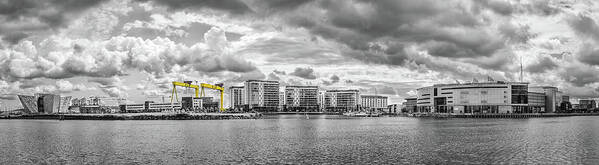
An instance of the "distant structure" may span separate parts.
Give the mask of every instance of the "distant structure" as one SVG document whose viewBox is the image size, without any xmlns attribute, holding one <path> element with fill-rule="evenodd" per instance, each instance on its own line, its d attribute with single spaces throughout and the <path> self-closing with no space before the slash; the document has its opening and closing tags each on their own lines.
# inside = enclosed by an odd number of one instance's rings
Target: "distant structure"
<svg viewBox="0 0 599 165">
<path fill-rule="evenodd" d="M 319 90 L 318 86 L 285 86 L 284 98 L 285 110 L 288 111 L 300 111 L 304 112 L 309 111 L 319 111 L 318 98 Z"/>
<path fill-rule="evenodd" d="M 360 92 L 357 90 L 328 90 L 325 92 L 324 105 L 325 109 L 330 112 L 336 112 L 355 111 L 359 110 L 359 106 Z"/>
<path fill-rule="evenodd" d="M 24 95 L 17 95 L 20 101 L 23 106 L 26 113 L 37 114 L 48 114 L 63 113 L 67 113 L 68 108 L 70 105 L 71 96 L 62 97 L 56 94 L 48 94 L 38 93 L 32 96 Z"/>
</svg>

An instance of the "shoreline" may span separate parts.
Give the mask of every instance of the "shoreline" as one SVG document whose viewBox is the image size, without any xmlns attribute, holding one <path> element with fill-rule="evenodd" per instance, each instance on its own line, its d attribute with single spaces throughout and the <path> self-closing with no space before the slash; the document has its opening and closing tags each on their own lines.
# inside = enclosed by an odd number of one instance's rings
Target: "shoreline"
<svg viewBox="0 0 599 165">
<path fill-rule="evenodd" d="M 117 113 L 113 114 L 49 114 L 10 116 L 6 116 L 0 117 L 0 119 L 18 119 L 51 120 L 221 120 L 244 119 L 257 119 L 262 117 L 262 114 L 258 113 Z"/>
<path fill-rule="evenodd" d="M 410 114 L 400 115 L 403 116 L 411 117 L 434 118 L 533 118 L 556 117 L 561 117 L 582 116 L 599 116 L 599 113 L 524 113 L 516 114 L 514 113 L 504 114 L 456 114 L 436 113 L 422 113 L 418 114 Z"/>
</svg>

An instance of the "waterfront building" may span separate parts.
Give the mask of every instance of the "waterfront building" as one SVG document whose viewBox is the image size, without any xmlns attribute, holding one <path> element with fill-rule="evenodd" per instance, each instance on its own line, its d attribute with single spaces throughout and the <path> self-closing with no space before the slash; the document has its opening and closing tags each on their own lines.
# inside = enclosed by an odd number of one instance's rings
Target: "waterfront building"
<svg viewBox="0 0 599 165">
<path fill-rule="evenodd" d="M 278 111 L 286 111 L 286 105 L 285 92 L 279 92 L 279 106 Z"/>
<path fill-rule="evenodd" d="M 279 82 L 277 81 L 252 80 L 249 80 L 244 83 L 245 93 L 246 98 L 245 99 L 245 103 L 248 104 L 248 108 L 256 111 L 267 112 L 273 112 L 278 110 L 279 104 Z"/>
<path fill-rule="evenodd" d="M 318 86 L 286 86 L 284 94 L 285 101 L 284 103 L 287 111 L 319 111 L 318 100 Z"/>
<path fill-rule="evenodd" d="M 366 95 L 361 95 L 360 97 L 361 103 L 361 107 L 372 111 L 381 111 L 387 108 L 387 105 L 388 97 L 384 96 Z"/>
<path fill-rule="evenodd" d="M 491 82 L 481 82 L 449 84 L 438 84 L 417 89 L 417 107 L 416 112 L 453 113 L 530 113 L 528 102 L 528 83 L 522 82 L 515 82 L 493 81 Z"/>
<path fill-rule="evenodd" d="M 359 106 L 360 92 L 357 90 L 327 90 L 325 94 L 324 105 L 327 111 L 340 112 L 351 111 L 355 111 L 359 110 Z"/>
<path fill-rule="evenodd" d="M 528 95 L 528 99 L 529 109 L 534 113 L 545 112 L 546 110 L 546 98 L 545 93 L 537 92 L 530 92 L 529 90 Z"/>
<path fill-rule="evenodd" d="M 558 97 L 559 92 L 557 87 L 545 86 L 539 86 L 537 87 L 531 87 L 530 86 L 529 91 L 540 93 L 543 93 L 545 97 L 545 107 L 543 112 L 551 113 L 556 112 L 556 107 L 558 107 L 559 106 L 561 102 L 558 100 L 562 100 Z"/>
<path fill-rule="evenodd" d="M 145 111 L 145 107 L 144 104 L 121 104 L 123 105 L 119 105 L 120 109 L 120 112 L 125 113 L 140 113 Z"/>
<path fill-rule="evenodd" d="M 203 99 L 199 97 L 182 97 L 181 104 L 181 108 L 185 110 L 189 110 L 191 111 L 203 109 Z"/>
<path fill-rule="evenodd" d="M 406 98 L 405 101 L 405 111 L 409 113 L 413 113 L 416 112 L 417 106 L 417 98 L 413 97 L 411 98 Z"/>
<path fill-rule="evenodd" d="M 597 108 L 597 102 L 593 99 L 579 99 L 579 104 L 577 105 L 579 105 L 577 109 L 588 110 L 594 109 Z"/>
<path fill-rule="evenodd" d="M 318 98 L 317 102 L 318 100 L 319 111 L 321 111 L 321 112 L 325 110 L 325 104 L 324 106 L 325 100 L 325 95 L 326 91 L 324 90 L 319 90 L 318 93 Z"/>
<path fill-rule="evenodd" d="M 404 103 L 400 104 L 391 104 L 387 106 L 387 108 L 386 112 L 389 113 L 402 113 L 402 109 L 404 105 Z"/>
<path fill-rule="evenodd" d="M 64 97 L 59 96 L 61 95 L 53 94 L 47 94 L 39 93 L 32 96 L 24 95 L 17 95 L 26 113 L 41 113 L 45 114 L 60 113 L 65 113 L 68 108 L 69 103 L 70 99 L 70 96 Z M 62 100 L 65 103 L 61 103 Z"/>
<path fill-rule="evenodd" d="M 230 108 L 233 109 L 244 109 L 244 105 L 247 104 L 243 101 L 245 101 L 245 97 L 244 92 L 245 94 L 245 90 L 244 86 L 232 86 L 231 88 L 230 86 L 230 91 L 229 93 L 230 97 L 229 102 L 230 100 Z"/>
</svg>

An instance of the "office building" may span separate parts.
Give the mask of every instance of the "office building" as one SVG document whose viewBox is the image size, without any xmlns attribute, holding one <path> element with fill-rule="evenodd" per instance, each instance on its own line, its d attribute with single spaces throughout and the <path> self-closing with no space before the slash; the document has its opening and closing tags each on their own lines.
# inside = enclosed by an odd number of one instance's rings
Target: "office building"
<svg viewBox="0 0 599 165">
<path fill-rule="evenodd" d="M 248 104 L 248 108 L 252 110 L 263 112 L 274 112 L 278 110 L 279 106 L 279 82 L 277 81 L 252 80 L 249 80 L 244 83 L 245 93 L 246 98 L 245 99 L 245 103 Z"/>
<path fill-rule="evenodd" d="M 533 92 L 542 93 L 545 95 L 545 107 L 543 112 L 551 113 L 556 112 L 556 107 L 560 106 L 561 101 L 560 103 L 561 98 L 557 96 L 562 92 L 558 91 L 557 87 L 545 86 L 539 86 L 537 87 L 531 87 L 530 86 L 529 91 Z"/>
<path fill-rule="evenodd" d="M 284 102 L 286 111 L 309 111 L 314 112 L 319 111 L 318 100 L 318 86 L 286 86 L 284 94 Z"/>
<path fill-rule="evenodd" d="M 491 82 L 480 82 L 449 84 L 438 84 L 417 89 L 417 107 L 416 112 L 451 113 L 531 113 L 528 103 L 528 83 L 522 82 L 515 82 L 493 81 Z"/>
<path fill-rule="evenodd" d="M 578 109 L 587 110 L 589 110 L 597 108 L 597 104 L 596 100 L 592 99 L 579 99 L 579 104 Z"/>
<path fill-rule="evenodd" d="M 247 104 L 243 101 L 245 101 L 245 91 L 244 86 L 231 86 L 230 89 L 229 95 L 230 97 L 229 102 L 230 100 L 230 108 L 233 109 L 238 109 L 240 110 L 244 109 L 244 105 Z"/>
<path fill-rule="evenodd" d="M 355 111 L 359 110 L 359 104 L 360 94 L 358 90 L 327 90 L 325 94 L 324 104 L 325 108 L 327 111 L 336 112 Z"/>
<path fill-rule="evenodd" d="M 366 95 L 362 95 L 360 96 L 361 100 L 361 106 L 364 110 L 365 109 L 372 111 L 382 111 L 387 108 L 387 102 L 388 98 L 385 96 Z"/>
<path fill-rule="evenodd" d="M 404 107 L 406 112 L 411 113 L 412 113 L 416 112 L 417 106 L 417 98 L 413 97 L 414 98 L 406 98 L 404 104 L 405 102 L 405 107 Z"/>
</svg>

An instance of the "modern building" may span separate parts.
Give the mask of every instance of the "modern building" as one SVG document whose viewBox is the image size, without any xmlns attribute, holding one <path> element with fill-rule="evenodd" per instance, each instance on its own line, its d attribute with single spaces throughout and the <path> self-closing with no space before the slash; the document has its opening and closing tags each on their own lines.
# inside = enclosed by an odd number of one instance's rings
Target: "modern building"
<svg viewBox="0 0 599 165">
<path fill-rule="evenodd" d="M 285 110 L 288 111 L 307 111 L 314 112 L 319 111 L 318 98 L 318 86 L 285 86 L 284 98 Z"/>
<path fill-rule="evenodd" d="M 230 108 L 233 109 L 244 109 L 244 105 L 247 104 L 243 101 L 245 101 L 245 90 L 244 86 L 231 86 L 230 89 L 229 95 L 230 97 L 229 102 L 230 100 Z"/>
<path fill-rule="evenodd" d="M 278 111 L 286 111 L 286 105 L 285 92 L 279 92 L 279 104 Z"/>
<path fill-rule="evenodd" d="M 325 109 L 328 111 L 336 112 L 355 111 L 359 110 L 359 106 L 360 92 L 357 90 L 327 90 L 325 94 L 324 103 Z"/>
<path fill-rule="evenodd" d="M 404 107 L 406 112 L 411 113 L 412 113 L 416 112 L 417 106 L 417 98 L 413 97 L 414 98 L 406 98 L 404 104 L 405 102 L 405 107 Z"/>
<path fill-rule="evenodd" d="M 417 89 L 417 112 L 450 113 L 530 113 L 528 102 L 528 83 L 522 82 L 515 82 L 494 81 L 490 82 L 480 82 L 449 84 L 438 84 Z"/>
<path fill-rule="evenodd" d="M 386 112 L 389 113 L 393 113 L 395 114 L 402 113 L 403 104 L 391 104 L 387 106 L 387 108 Z"/>
<path fill-rule="evenodd" d="M 531 112 L 536 113 L 545 112 L 546 110 L 546 98 L 545 93 L 537 92 L 530 92 L 529 90 L 528 95 L 528 100 L 529 110 L 530 108 Z"/>
<path fill-rule="evenodd" d="M 530 87 L 528 91 L 542 93 L 545 95 L 545 107 L 543 112 L 551 113 L 556 112 L 556 107 L 559 107 L 561 98 L 558 97 L 559 92 L 557 87 L 545 86 L 540 86 L 536 87 Z"/>
<path fill-rule="evenodd" d="M 140 113 L 145 111 L 145 107 L 144 104 L 121 104 L 123 105 L 119 105 L 121 113 Z"/>
<path fill-rule="evenodd" d="M 361 100 L 361 106 L 364 110 L 365 109 L 372 111 L 382 111 L 387 108 L 388 108 L 387 105 L 388 97 L 384 96 L 366 95 L 362 95 L 360 96 Z"/>
<path fill-rule="evenodd" d="M 579 99 L 579 105 L 578 109 L 589 110 L 597 108 L 597 102 L 593 99 Z"/>
<path fill-rule="evenodd" d="M 25 112 L 30 113 L 41 113 L 45 114 L 60 113 L 66 113 L 70 102 L 70 96 L 64 97 L 59 96 L 61 95 L 53 94 L 46 94 L 38 93 L 33 96 L 21 95 L 17 95 L 20 101 L 24 108 Z M 66 103 L 61 103 L 62 100 Z"/>
<path fill-rule="evenodd" d="M 252 110 L 264 112 L 273 112 L 278 110 L 279 106 L 279 82 L 277 81 L 252 80 L 249 80 L 244 83 L 245 93 L 246 98 L 245 99 L 245 103 L 248 104 L 248 108 Z"/>
<path fill-rule="evenodd" d="M 324 106 L 325 101 L 325 97 L 326 91 L 324 90 L 319 90 L 318 93 L 318 101 L 319 111 L 321 111 L 321 112 L 325 110 L 325 104 Z"/>
<path fill-rule="evenodd" d="M 182 97 L 181 104 L 181 108 L 185 110 L 192 111 L 199 110 L 203 109 L 203 99 L 199 97 Z"/>
</svg>

